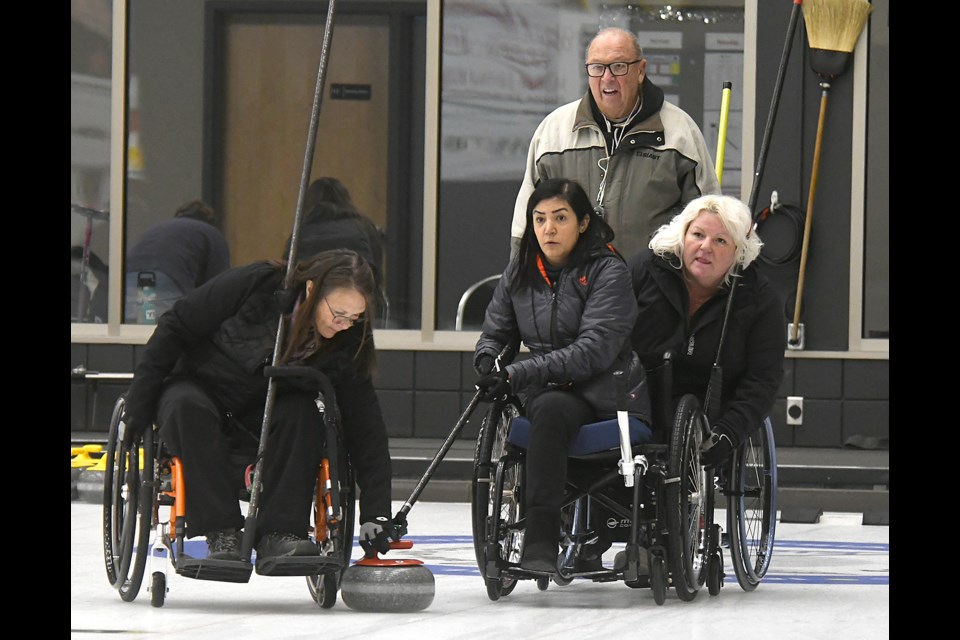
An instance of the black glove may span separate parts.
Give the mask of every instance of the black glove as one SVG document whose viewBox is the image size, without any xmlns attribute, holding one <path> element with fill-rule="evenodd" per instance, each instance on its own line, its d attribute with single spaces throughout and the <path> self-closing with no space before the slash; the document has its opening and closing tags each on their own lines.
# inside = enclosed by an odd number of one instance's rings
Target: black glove
<svg viewBox="0 0 960 640">
<path fill-rule="evenodd" d="M 151 421 L 139 419 L 125 411 L 121 418 L 125 425 L 124 440 L 129 443 L 139 440 L 147 431 L 151 425 Z"/>
<path fill-rule="evenodd" d="M 508 374 L 506 370 L 499 371 L 490 373 L 480 378 L 476 383 L 476 390 L 483 392 L 481 399 L 487 402 L 492 402 L 500 399 L 504 399 L 511 392 Z"/>
<path fill-rule="evenodd" d="M 380 516 L 372 520 L 362 524 L 359 532 L 360 544 L 364 551 L 366 557 L 372 557 L 378 552 L 385 555 L 390 549 L 390 544 L 391 540 L 398 540 L 399 536 L 395 524 L 388 518 L 384 516 Z"/>
<path fill-rule="evenodd" d="M 722 424 L 717 424 L 713 429 L 710 437 L 705 439 L 701 447 L 701 465 L 712 467 L 717 467 L 722 465 L 728 461 L 732 455 L 737 445 L 735 440 L 736 434 L 730 429 Z"/>
<path fill-rule="evenodd" d="M 475 370 L 478 375 L 485 376 L 492 371 L 495 362 L 495 358 L 489 355 L 485 354 L 479 357 L 475 365 Z"/>
</svg>

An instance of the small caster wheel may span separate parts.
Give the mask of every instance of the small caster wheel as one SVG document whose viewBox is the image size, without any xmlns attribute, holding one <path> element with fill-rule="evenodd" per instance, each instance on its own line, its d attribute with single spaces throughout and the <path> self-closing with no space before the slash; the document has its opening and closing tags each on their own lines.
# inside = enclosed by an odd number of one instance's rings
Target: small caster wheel
<svg viewBox="0 0 960 640">
<path fill-rule="evenodd" d="M 650 586 L 653 591 L 654 598 L 657 605 L 663 605 L 666 599 L 667 585 L 667 578 L 663 557 L 658 555 L 652 555 L 650 566 Z"/>
<path fill-rule="evenodd" d="M 707 579 L 708 591 L 711 596 L 715 596 L 719 594 L 722 586 L 724 577 L 722 560 L 719 554 L 712 555 L 709 561 Z"/>
<path fill-rule="evenodd" d="M 152 575 L 150 590 L 151 596 L 151 606 L 158 608 L 163 606 L 166 592 L 166 575 L 162 572 L 154 572 Z"/>
</svg>

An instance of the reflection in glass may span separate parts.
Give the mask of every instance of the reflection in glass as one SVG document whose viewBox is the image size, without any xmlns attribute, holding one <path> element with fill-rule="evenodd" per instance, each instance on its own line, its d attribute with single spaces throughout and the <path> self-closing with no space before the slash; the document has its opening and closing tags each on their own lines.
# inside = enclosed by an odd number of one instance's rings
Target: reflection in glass
<svg viewBox="0 0 960 640">
<path fill-rule="evenodd" d="M 111 116 L 112 0 L 74 0 L 71 4 L 71 304 L 71 322 L 106 322 L 107 311 L 108 239 L 110 200 L 110 123 Z"/>
</svg>

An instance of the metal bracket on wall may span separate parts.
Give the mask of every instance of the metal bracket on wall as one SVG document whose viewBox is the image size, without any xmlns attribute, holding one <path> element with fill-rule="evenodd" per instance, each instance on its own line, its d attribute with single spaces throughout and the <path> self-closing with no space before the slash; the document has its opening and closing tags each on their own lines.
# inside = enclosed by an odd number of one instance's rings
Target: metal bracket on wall
<svg viewBox="0 0 960 640">
<path fill-rule="evenodd" d="M 804 323 L 799 323 L 796 337 L 794 340 L 794 323 L 790 322 L 787 326 L 787 350 L 803 350 L 805 344 Z"/>
</svg>

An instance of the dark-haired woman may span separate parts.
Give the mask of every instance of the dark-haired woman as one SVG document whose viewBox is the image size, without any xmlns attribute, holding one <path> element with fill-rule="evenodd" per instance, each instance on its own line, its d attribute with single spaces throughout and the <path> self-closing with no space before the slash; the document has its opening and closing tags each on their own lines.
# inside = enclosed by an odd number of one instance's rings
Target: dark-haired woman
<svg viewBox="0 0 960 640">
<path fill-rule="evenodd" d="M 289 314 L 290 320 L 278 364 L 314 367 L 327 375 L 334 387 L 346 446 L 361 490 L 360 507 L 361 536 L 368 533 L 385 550 L 389 545 L 383 534 L 390 514 L 391 472 L 387 432 L 371 378 L 376 355 L 369 319 L 377 292 L 370 264 L 354 251 L 334 249 L 299 263 L 284 286 L 285 263 L 260 262 L 230 269 L 179 300 L 160 320 L 139 361 L 126 401 L 127 425 L 137 433 L 155 421 L 167 449 L 182 460 L 189 497 L 187 503 L 187 537 L 206 536 L 210 558 L 239 560 L 240 530 L 243 524 L 238 497 L 242 471 L 231 460 L 231 450 L 256 447 L 263 420 L 269 379 L 263 375 L 264 367 L 271 364 L 281 315 Z M 264 558 L 291 555 L 318 555 L 318 546 L 307 538 L 311 503 L 325 432 L 315 390 L 279 383 L 271 415 L 271 439 L 264 453 L 262 495 L 255 545 L 258 563 Z"/>
<path fill-rule="evenodd" d="M 550 179 L 540 182 L 528 200 L 524 235 L 517 255 L 506 268 L 488 307 L 473 361 L 481 377 L 477 383 L 488 401 L 512 392 L 521 398 L 532 427 L 527 454 L 526 526 L 520 567 L 549 574 L 556 571 L 560 526 L 560 511 L 567 469 L 567 448 L 581 425 L 617 415 L 611 373 L 618 368 L 630 372 L 629 389 L 643 389 L 645 393 L 634 393 L 629 412 L 647 420 L 650 403 L 641 384 L 644 374 L 630 344 L 630 336 L 638 311 L 624 259 L 609 244 L 614 237 L 611 228 L 595 213 L 591 201 L 580 185 L 569 179 Z M 521 339 L 532 356 L 511 364 L 498 371 L 490 371 L 495 358 L 504 345 Z"/>
</svg>

